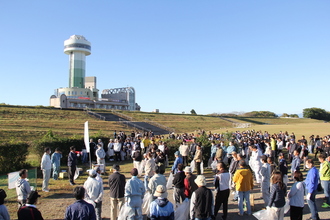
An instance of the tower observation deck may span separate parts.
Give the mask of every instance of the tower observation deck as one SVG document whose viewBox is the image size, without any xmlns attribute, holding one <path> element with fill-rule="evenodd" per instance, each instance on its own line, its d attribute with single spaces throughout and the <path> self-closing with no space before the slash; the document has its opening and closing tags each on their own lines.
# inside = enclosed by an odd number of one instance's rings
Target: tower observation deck
<svg viewBox="0 0 330 220">
<path fill-rule="evenodd" d="M 72 87 L 81 88 L 85 88 L 85 56 L 87 56 L 91 54 L 91 43 L 85 39 L 86 38 L 80 35 L 72 35 L 69 39 L 64 41 L 64 53 L 69 55 L 69 88 L 74 88 Z"/>
</svg>

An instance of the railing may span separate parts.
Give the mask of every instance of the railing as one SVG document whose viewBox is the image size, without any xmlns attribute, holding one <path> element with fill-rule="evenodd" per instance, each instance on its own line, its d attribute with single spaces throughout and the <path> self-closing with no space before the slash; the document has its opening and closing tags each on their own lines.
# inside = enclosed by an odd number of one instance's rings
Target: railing
<svg viewBox="0 0 330 220">
<path fill-rule="evenodd" d="M 94 112 L 87 110 L 86 109 L 86 113 L 94 116 L 95 117 L 100 118 L 100 119 L 105 121 L 106 119 L 106 117 Z"/>
<path fill-rule="evenodd" d="M 147 129 L 134 123 L 133 122 L 124 120 L 119 118 L 119 122 L 123 124 L 127 124 L 125 125 L 136 128 L 141 130 L 150 132 L 152 130 L 148 129 Z"/>
<path fill-rule="evenodd" d="M 112 113 L 113 114 L 126 119 L 130 121 L 133 121 L 133 118 L 129 116 L 122 113 L 117 112 L 117 111 L 112 109 L 111 111 Z"/>
<path fill-rule="evenodd" d="M 163 129 L 170 132 L 175 132 L 175 129 L 168 127 L 156 122 L 152 121 L 149 119 L 145 118 L 144 121 L 147 123 Z"/>
</svg>

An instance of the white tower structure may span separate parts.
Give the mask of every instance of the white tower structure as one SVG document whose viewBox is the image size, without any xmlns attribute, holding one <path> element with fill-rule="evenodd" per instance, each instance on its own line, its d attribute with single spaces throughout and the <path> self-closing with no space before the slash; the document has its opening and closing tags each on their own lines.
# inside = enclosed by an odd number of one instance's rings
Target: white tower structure
<svg viewBox="0 0 330 220">
<path fill-rule="evenodd" d="M 80 35 L 72 35 L 69 39 L 64 41 L 64 53 L 69 55 L 69 88 L 85 88 L 85 56 L 87 56 L 91 54 L 91 43 L 85 39 L 86 38 Z"/>
</svg>

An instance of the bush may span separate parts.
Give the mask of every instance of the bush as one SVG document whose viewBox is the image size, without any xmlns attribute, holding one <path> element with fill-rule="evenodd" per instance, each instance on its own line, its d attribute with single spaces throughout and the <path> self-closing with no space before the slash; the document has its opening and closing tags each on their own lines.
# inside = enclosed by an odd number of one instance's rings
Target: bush
<svg viewBox="0 0 330 220">
<path fill-rule="evenodd" d="M 26 162 L 26 158 L 28 154 L 28 149 L 29 145 L 25 143 L 16 144 L 12 144 L 4 143 L 0 145 L 0 167 L 1 173 L 6 173 L 19 170 L 24 168 L 28 168 L 29 166 Z"/>
</svg>

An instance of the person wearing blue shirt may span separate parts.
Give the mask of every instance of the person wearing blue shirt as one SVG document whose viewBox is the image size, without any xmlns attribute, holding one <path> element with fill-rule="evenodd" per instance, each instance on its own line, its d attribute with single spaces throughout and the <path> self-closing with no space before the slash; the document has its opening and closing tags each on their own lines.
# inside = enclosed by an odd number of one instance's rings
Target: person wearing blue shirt
<svg viewBox="0 0 330 220">
<path fill-rule="evenodd" d="M 150 205 L 150 219 L 153 220 L 174 220 L 174 209 L 173 205 L 167 198 L 168 194 L 166 190 L 166 187 L 162 185 L 158 185 L 154 194 L 155 197 L 157 197 Z"/>
<path fill-rule="evenodd" d="M 317 188 L 319 179 L 319 175 L 318 171 L 315 166 L 314 168 L 314 163 L 312 159 L 308 159 L 306 162 L 306 168 L 309 169 L 310 169 L 307 174 L 306 181 L 305 179 L 306 189 L 306 199 L 311 212 L 311 218 L 308 219 L 310 220 L 319 220 L 318 211 L 316 206 L 315 197 L 317 192 Z"/>
<path fill-rule="evenodd" d="M 293 180 L 294 172 L 296 171 L 300 171 L 300 165 L 301 161 L 300 159 L 298 150 L 295 150 L 293 153 L 294 156 L 293 157 L 291 165 L 291 180 Z"/>
<path fill-rule="evenodd" d="M 216 146 L 215 141 L 212 141 L 212 142 L 211 146 L 212 144 L 211 149 L 211 160 L 213 161 L 215 157 L 217 149 L 217 144 Z"/>
<path fill-rule="evenodd" d="M 58 177 L 60 170 L 60 161 L 62 157 L 61 150 L 58 148 L 56 148 L 54 153 L 53 153 L 51 157 L 51 161 L 53 169 L 53 173 L 52 176 L 55 181 L 56 179 L 57 181 Z"/>
<path fill-rule="evenodd" d="M 228 162 L 228 164 L 230 164 L 232 159 L 232 152 L 236 151 L 236 147 L 235 147 L 233 142 L 229 142 L 229 145 L 226 150 L 227 154 Z"/>
<path fill-rule="evenodd" d="M 178 164 L 183 164 L 183 160 L 181 156 L 179 151 L 176 151 L 175 154 L 174 153 L 176 159 L 175 160 L 171 170 L 173 174 L 176 174 L 177 172 L 177 168 Z"/>
</svg>

